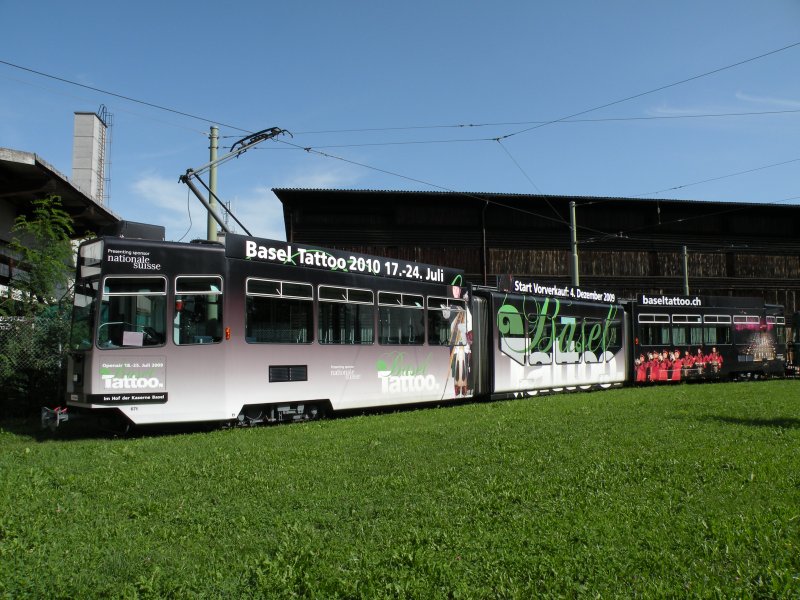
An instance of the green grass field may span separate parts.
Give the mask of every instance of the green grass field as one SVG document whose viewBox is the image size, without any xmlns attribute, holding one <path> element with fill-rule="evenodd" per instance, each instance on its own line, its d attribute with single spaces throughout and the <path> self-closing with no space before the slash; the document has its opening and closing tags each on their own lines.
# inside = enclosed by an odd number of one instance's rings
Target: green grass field
<svg viewBox="0 0 800 600">
<path fill-rule="evenodd" d="M 44 436 L 18 423 L 6 423 L 0 431 L 0 597 L 530 598 L 535 597 L 799 597 L 800 586 L 800 380 L 756 383 L 693 385 L 572 394 L 357 417 L 295 425 L 113 439 L 96 435 Z"/>
</svg>

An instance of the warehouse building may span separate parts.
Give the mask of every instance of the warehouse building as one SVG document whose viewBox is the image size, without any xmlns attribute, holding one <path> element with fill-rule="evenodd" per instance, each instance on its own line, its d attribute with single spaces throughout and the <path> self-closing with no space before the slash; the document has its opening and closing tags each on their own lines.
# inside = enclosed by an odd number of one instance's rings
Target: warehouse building
<svg viewBox="0 0 800 600">
<path fill-rule="evenodd" d="M 500 275 L 511 274 L 559 284 L 570 283 L 572 263 L 570 205 L 574 201 L 580 287 L 617 291 L 620 296 L 633 297 L 636 293 L 683 294 L 686 274 L 691 295 L 760 296 L 768 303 L 785 304 L 787 315 L 799 309 L 796 292 L 800 291 L 800 205 L 764 204 L 655 199 L 409 191 L 294 189 L 273 189 L 283 206 L 287 240 L 465 269 L 471 282 L 494 285 Z"/>
</svg>

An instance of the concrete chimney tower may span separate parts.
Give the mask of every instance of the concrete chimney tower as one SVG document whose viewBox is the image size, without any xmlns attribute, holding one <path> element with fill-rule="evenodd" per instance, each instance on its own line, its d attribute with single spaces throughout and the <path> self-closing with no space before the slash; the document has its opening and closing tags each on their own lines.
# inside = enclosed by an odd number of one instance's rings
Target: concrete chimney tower
<svg viewBox="0 0 800 600">
<path fill-rule="evenodd" d="M 76 112 L 74 116 L 74 132 L 72 174 L 72 182 L 82 191 L 101 204 L 105 204 L 105 183 L 107 140 L 107 132 L 109 123 L 97 113 Z"/>
</svg>

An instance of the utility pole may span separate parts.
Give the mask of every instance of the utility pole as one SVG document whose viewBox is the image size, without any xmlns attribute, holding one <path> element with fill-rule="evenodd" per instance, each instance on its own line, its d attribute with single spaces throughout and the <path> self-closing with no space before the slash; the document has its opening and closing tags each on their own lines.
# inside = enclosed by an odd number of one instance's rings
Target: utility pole
<svg viewBox="0 0 800 600">
<path fill-rule="evenodd" d="M 208 241 L 217 241 L 217 229 L 213 222 L 217 223 L 223 232 L 233 233 L 217 212 L 216 207 L 220 205 L 247 235 L 252 235 L 242 223 L 233 214 L 224 203 L 219 204 L 216 192 L 216 177 L 215 170 L 218 165 L 239 156 L 261 142 L 283 134 L 292 134 L 275 126 L 246 136 L 233 144 L 230 151 L 221 157 L 217 158 L 218 127 L 211 127 L 211 151 L 212 161 L 196 169 L 187 169 L 186 173 L 178 178 L 180 182 L 185 183 L 207 210 L 209 215 L 208 228 Z M 209 193 L 212 201 L 207 200 L 194 181 L 199 182 Z M 209 170 L 210 185 L 206 185 L 199 176 Z"/>
<path fill-rule="evenodd" d="M 572 253 L 571 260 L 571 272 L 572 286 L 576 288 L 579 284 L 578 255 L 576 219 L 576 205 L 575 201 L 570 201 L 570 220 L 571 242 L 571 249 Z"/>
<path fill-rule="evenodd" d="M 687 246 L 684 245 L 682 250 L 683 254 L 683 263 L 684 285 L 684 295 L 689 296 L 689 288 L 688 265 L 688 257 Z"/>
<path fill-rule="evenodd" d="M 207 241 L 218 241 L 217 228 L 217 223 L 212 213 L 216 213 L 218 204 L 217 197 L 217 169 L 218 137 L 218 126 L 211 126 L 210 131 L 210 156 L 209 179 L 209 188 L 210 196 L 209 203 L 212 209 L 209 213 L 207 219 Z"/>
<path fill-rule="evenodd" d="M 486 200 L 481 214 L 482 234 L 482 260 L 483 282 L 484 286 L 488 285 L 488 267 L 487 250 L 486 227 L 486 221 L 485 214 L 489 204 Z"/>
</svg>

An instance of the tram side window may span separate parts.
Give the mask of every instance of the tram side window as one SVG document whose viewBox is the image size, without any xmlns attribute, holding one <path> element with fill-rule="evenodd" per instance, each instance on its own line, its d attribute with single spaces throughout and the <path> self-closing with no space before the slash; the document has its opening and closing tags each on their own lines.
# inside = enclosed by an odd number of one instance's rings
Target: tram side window
<svg viewBox="0 0 800 600">
<path fill-rule="evenodd" d="M 537 315 L 536 318 L 531 320 L 528 324 L 528 333 L 529 363 L 533 366 L 540 365 L 551 364 L 554 350 L 554 344 L 553 333 L 554 329 L 552 317 L 544 315 Z"/>
<path fill-rule="evenodd" d="M 462 300 L 439 297 L 428 297 L 428 341 L 429 345 L 446 346 L 458 346 L 467 344 L 466 327 L 466 303 Z"/>
<path fill-rule="evenodd" d="M 623 336 L 622 321 L 618 320 L 606 320 L 606 331 L 604 339 L 605 350 L 614 354 L 618 353 L 623 348 Z"/>
<path fill-rule="evenodd" d="M 582 319 L 574 317 L 561 316 L 557 325 L 558 331 L 556 339 L 556 362 L 560 364 L 579 363 L 581 356 L 581 351 L 583 347 L 583 336 Z"/>
<path fill-rule="evenodd" d="M 706 346 L 725 345 L 731 344 L 731 317 L 728 315 L 705 315 L 703 319 L 704 323 L 703 328 L 703 340 Z"/>
<path fill-rule="evenodd" d="M 70 335 L 70 350 L 87 350 L 91 348 L 93 336 L 92 330 L 96 305 L 96 300 L 99 280 L 79 282 L 75 287 Z"/>
<path fill-rule="evenodd" d="M 785 317 L 772 317 L 774 324 L 776 335 L 776 340 L 779 345 L 783 345 L 787 342 L 785 322 Z M 770 321 L 770 317 L 767 317 L 768 324 Z"/>
<path fill-rule="evenodd" d="M 524 366 L 532 355 L 529 348 L 528 333 L 526 327 L 531 325 L 525 318 L 525 306 L 523 297 L 497 296 L 495 300 L 495 316 L 498 335 L 496 337 L 498 345 L 497 349 L 513 361 Z M 540 317 L 544 320 L 548 317 Z"/>
<path fill-rule="evenodd" d="M 670 329 L 669 325 L 670 321 L 669 315 L 663 314 L 640 314 L 638 317 L 638 335 L 640 344 L 644 346 L 667 346 L 670 342 Z"/>
<path fill-rule="evenodd" d="M 425 331 L 423 297 L 418 295 L 384 292 L 378 292 L 379 314 L 379 343 L 383 345 L 423 345 L 425 337 Z"/>
<path fill-rule="evenodd" d="M 218 276 L 178 276 L 175 282 L 175 315 L 173 325 L 173 339 L 175 344 L 181 345 L 219 343 L 222 339 L 222 278 Z"/>
<path fill-rule="evenodd" d="M 311 284 L 259 279 L 248 279 L 246 283 L 246 311 L 245 334 L 247 343 L 305 344 L 313 341 L 313 313 L 312 288 Z"/>
<path fill-rule="evenodd" d="M 733 318 L 733 323 L 734 337 L 737 343 L 743 344 L 745 343 L 749 343 L 753 332 L 759 330 L 761 325 L 761 320 L 759 316 L 755 315 L 735 315 Z"/>
<path fill-rule="evenodd" d="M 366 290 L 325 286 L 318 287 L 319 308 L 318 340 L 322 344 L 372 344 L 374 340 L 374 295 L 372 291 Z"/>
<path fill-rule="evenodd" d="M 729 326 L 706 326 L 704 329 L 704 343 L 707 345 L 725 345 L 731 343 L 730 332 L 731 331 Z"/>
<path fill-rule="evenodd" d="M 167 327 L 166 316 L 166 279 L 162 277 L 137 277 L 107 276 L 104 281 L 103 294 L 97 333 L 97 345 L 101 348 L 159 346 L 165 344 Z"/>
<path fill-rule="evenodd" d="M 702 328 L 698 326 L 701 322 L 701 315 L 676 314 L 671 316 L 673 325 L 671 333 L 672 345 L 677 346 L 681 346 L 698 345 L 702 344 Z"/>
<path fill-rule="evenodd" d="M 605 362 L 606 353 L 610 353 L 612 356 L 617 354 L 622 348 L 622 321 L 607 319 L 593 323 L 590 319 L 585 319 L 584 324 L 584 342 L 586 345 L 586 349 L 596 356 L 597 362 Z M 595 328 L 602 326 L 600 339 L 596 341 L 597 335 Z M 589 357 L 588 362 L 592 362 Z"/>
<path fill-rule="evenodd" d="M 585 362 L 592 363 L 603 362 L 606 341 L 603 335 L 603 327 L 604 321 L 599 319 L 586 317 L 582 321 L 582 334 L 583 342 L 582 357 Z"/>
</svg>

